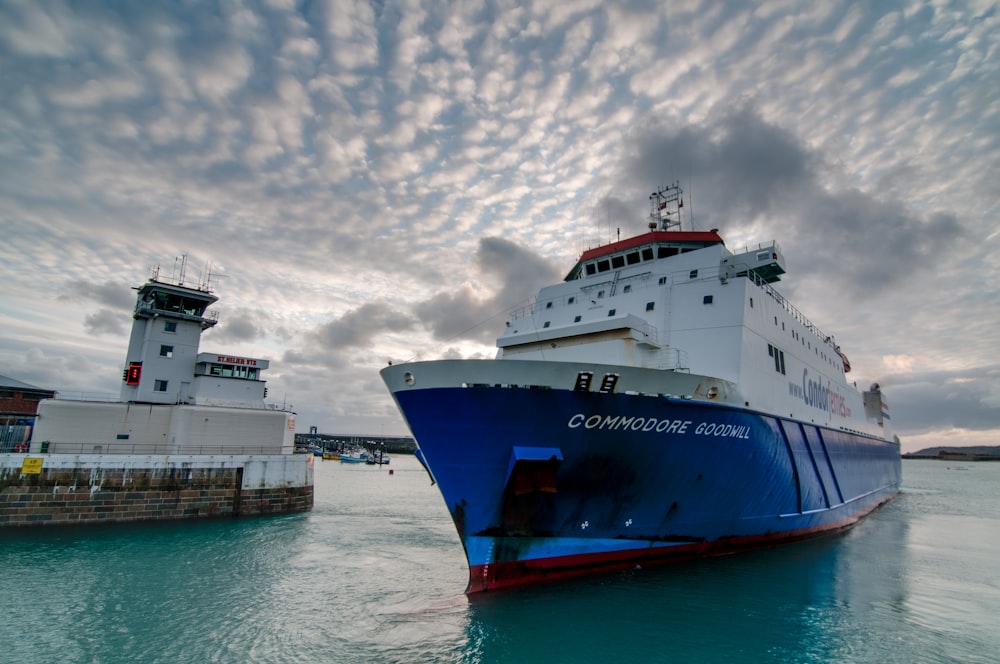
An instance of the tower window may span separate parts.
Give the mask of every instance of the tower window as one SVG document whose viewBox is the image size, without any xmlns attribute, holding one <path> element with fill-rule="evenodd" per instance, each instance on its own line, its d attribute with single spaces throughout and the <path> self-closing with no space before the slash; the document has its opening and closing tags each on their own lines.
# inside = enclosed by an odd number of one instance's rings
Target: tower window
<svg viewBox="0 0 1000 664">
<path fill-rule="evenodd" d="M 160 352 L 160 357 L 172 358 L 174 354 L 174 347 L 169 345 L 161 345 Z"/>
<path fill-rule="evenodd" d="M 157 379 L 154 383 L 154 391 L 161 392 L 166 392 L 167 390 L 168 381 L 164 380 Z"/>
</svg>

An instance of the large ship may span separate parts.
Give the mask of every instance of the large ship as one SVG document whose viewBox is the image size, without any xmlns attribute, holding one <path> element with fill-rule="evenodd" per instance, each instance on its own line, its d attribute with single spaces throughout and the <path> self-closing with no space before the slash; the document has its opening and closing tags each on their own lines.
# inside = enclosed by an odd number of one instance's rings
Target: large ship
<svg viewBox="0 0 1000 664">
<path fill-rule="evenodd" d="M 380 372 L 418 443 L 417 453 L 441 491 L 463 544 L 469 564 L 468 594 L 579 575 L 765 547 L 846 529 L 898 493 L 901 476 L 899 439 L 890 433 L 888 407 L 878 384 L 862 392 L 846 379 L 851 366 L 832 336 L 821 331 L 773 287 L 785 272 L 785 260 L 776 242 L 731 253 L 718 232 L 681 229 L 682 191 L 676 183 L 652 193 L 649 231 L 585 251 L 562 282 L 542 288 L 531 305 L 512 314 L 498 340 L 495 360 L 443 360 L 390 365 Z"/>
</svg>

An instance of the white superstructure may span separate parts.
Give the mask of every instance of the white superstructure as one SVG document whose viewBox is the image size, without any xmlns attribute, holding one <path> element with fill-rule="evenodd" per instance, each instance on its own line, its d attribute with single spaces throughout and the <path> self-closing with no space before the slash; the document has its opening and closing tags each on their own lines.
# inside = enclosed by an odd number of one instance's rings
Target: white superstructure
<svg viewBox="0 0 1000 664">
<path fill-rule="evenodd" d="M 699 394 L 689 395 L 824 425 L 885 437 L 886 406 L 877 387 L 863 395 L 845 378 L 850 367 L 832 336 L 819 330 L 772 286 L 785 272 L 784 259 L 777 243 L 762 244 L 733 254 L 716 232 L 666 230 L 673 224 L 653 222 L 648 233 L 585 252 L 563 282 L 541 289 L 532 305 L 514 314 L 497 342 L 499 359 L 594 363 L 660 370 L 706 377 Z M 666 217 L 664 205 L 680 201 L 677 186 L 653 193 L 653 218 Z"/>
</svg>

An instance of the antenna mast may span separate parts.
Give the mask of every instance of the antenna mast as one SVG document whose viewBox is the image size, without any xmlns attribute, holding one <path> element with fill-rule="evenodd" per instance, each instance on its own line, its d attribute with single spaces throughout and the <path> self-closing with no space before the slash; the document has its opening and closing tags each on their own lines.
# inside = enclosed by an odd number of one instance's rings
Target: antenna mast
<svg viewBox="0 0 1000 664">
<path fill-rule="evenodd" d="M 669 230 L 673 228 L 681 229 L 680 210 L 684 205 L 682 196 L 683 192 L 677 180 L 670 185 L 660 187 L 650 195 L 651 208 L 648 227 L 652 230 Z"/>
</svg>

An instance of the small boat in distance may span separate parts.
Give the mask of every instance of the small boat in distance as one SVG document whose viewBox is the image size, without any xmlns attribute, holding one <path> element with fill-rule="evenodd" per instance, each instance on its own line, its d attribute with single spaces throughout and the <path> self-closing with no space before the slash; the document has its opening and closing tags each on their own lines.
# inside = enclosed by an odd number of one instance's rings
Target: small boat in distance
<svg viewBox="0 0 1000 664">
<path fill-rule="evenodd" d="M 816 327 L 773 286 L 786 273 L 783 255 L 774 241 L 731 252 L 717 231 L 680 230 L 681 190 L 677 183 L 652 193 L 649 232 L 584 251 L 562 282 L 542 288 L 531 306 L 513 313 L 498 339 L 497 359 L 394 363 L 380 372 L 418 444 L 418 455 L 441 492 L 460 536 L 469 564 L 468 594 L 585 574 L 759 548 L 846 529 L 898 493 L 901 474 L 900 443 L 891 432 L 887 404 L 878 384 L 862 392 L 845 379 L 850 366 L 833 337 Z"/>
<path fill-rule="evenodd" d="M 340 453 L 340 461 L 343 463 L 366 463 L 369 454 L 363 450 L 352 450 Z"/>
</svg>

